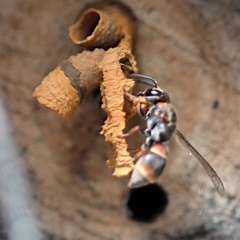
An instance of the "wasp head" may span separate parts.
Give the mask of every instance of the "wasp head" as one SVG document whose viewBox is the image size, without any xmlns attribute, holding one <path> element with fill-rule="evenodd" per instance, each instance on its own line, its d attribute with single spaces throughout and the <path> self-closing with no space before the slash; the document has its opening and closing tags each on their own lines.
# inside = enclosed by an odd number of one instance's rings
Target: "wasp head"
<svg viewBox="0 0 240 240">
<path fill-rule="evenodd" d="M 146 98 L 150 103 L 155 104 L 159 102 L 163 102 L 170 103 L 170 98 L 168 93 L 167 93 L 163 90 L 159 88 L 152 88 L 148 89 L 139 93 L 138 96 L 142 96 Z"/>
</svg>

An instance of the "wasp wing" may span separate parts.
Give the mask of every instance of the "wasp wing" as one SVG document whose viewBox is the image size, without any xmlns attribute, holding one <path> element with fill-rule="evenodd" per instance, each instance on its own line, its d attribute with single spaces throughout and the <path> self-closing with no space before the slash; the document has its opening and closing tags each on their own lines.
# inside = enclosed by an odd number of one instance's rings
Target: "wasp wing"
<svg viewBox="0 0 240 240">
<path fill-rule="evenodd" d="M 213 183 L 220 195 L 223 195 L 225 191 L 224 188 L 224 186 L 220 178 L 214 170 L 210 165 L 200 154 L 187 140 L 177 129 L 175 132 L 179 141 L 185 145 L 187 147 L 191 154 L 193 154 L 196 158 L 202 165 Z"/>
</svg>

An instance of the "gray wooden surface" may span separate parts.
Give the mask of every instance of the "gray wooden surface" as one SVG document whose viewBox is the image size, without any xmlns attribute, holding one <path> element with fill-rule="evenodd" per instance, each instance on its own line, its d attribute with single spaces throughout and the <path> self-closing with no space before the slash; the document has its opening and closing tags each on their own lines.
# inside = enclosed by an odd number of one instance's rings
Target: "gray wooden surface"
<svg viewBox="0 0 240 240">
<path fill-rule="evenodd" d="M 185 151 L 173 140 L 170 144 L 170 157 L 166 168 L 159 182 L 168 194 L 169 203 L 164 214 L 151 224 L 133 222 L 122 215 L 122 198 L 126 191 L 127 180 L 111 177 L 111 171 L 105 165 L 105 160 L 109 157 L 111 149 L 99 133 L 106 114 L 100 108 L 100 97 L 93 94 L 88 96 L 70 121 L 66 123 L 55 113 L 40 105 L 31 96 L 34 89 L 45 75 L 65 59 L 77 52 L 77 48 L 68 37 L 68 28 L 75 20 L 82 7 L 91 1 L 82 0 L 58 1 L 35 1 L 14 0 L 12 1 L 0 1 L 0 86 L 5 98 L 16 138 L 21 148 L 33 185 L 40 226 L 47 239 L 73 240 L 78 239 L 122 239 L 126 240 L 185 239 L 240 239 L 240 198 L 239 194 L 240 166 L 239 152 L 240 146 L 239 102 L 240 86 L 240 13 L 239 1 L 217 0 L 204 1 L 198 0 L 168 1 L 140 0 L 124 1 L 134 12 L 138 20 L 138 34 L 135 50 L 140 72 L 156 78 L 162 88 L 169 92 L 178 113 L 178 127 L 187 138 L 208 160 L 222 179 L 226 188 L 226 196 L 222 198 L 218 194 L 199 163 Z M 140 145 L 137 139 L 133 144 Z"/>
</svg>

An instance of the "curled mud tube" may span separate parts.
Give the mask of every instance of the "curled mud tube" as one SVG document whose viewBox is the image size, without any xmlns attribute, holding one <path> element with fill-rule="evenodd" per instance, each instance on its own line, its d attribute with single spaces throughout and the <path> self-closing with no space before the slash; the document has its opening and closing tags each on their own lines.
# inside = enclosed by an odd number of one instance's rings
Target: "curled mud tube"
<svg viewBox="0 0 240 240">
<path fill-rule="evenodd" d="M 56 68 L 45 77 L 42 82 L 35 90 L 33 94 L 33 97 L 37 98 L 40 103 L 46 106 L 60 114 L 65 120 L 69 120 L 74 112 L 79 106 L 82 100 L 87 93 L 99 85 L 102 80 L 102 74 L 99 69 L 98 62 L 101 61 L 105 53 L 105 51 L 101 49 L 97 49 L 92 52 L 85 51 L 75 56 L 71 56 L 68 60 L 64 61 L 61 65 Z"/>
<path fill-rule="evenodd" d="M 86 94 L 94 88 L 100 85 L 103 105 L 102 106 L 108 116 L 102 129 L 101 134 L 105 135 L 105 140 L 111 144 L 112 148 L 112 154 L 107 163 L 108 167 L 115 168 L 114 175 L 119 177 L 128 175 L 134 167 L 133 163 L 117 167 L 115 164 L 125 162 L 131 158 L 127 149 L 127 144 L 125 140 L 117 137 L 117 135 L 122 133 L 125 128 L 127 120 L 136 112 L 129 102 L 124 101 L 124 92 L 132 92 L 135 82 L 127 78 L 128 74 L 122 68 L 122 64 L 128 65 L 133 72 L 137 72 L 137 65 L 134 57 L 132 53 L 133 40 L 136 27 L 136 22 L 132 15 L 125 8 L 118 4 L 111 3 L 100 5 L 87 9 L 76 23 L 70 27 L 69 34 L 73 42 L 83 47 L 87 48 L 92 51 L 84 51 L 75 56 L 72 56 L 61 64 L 44 78 L 42 82 L 34 91 L 33 96 L 37 98 L 40 103 L 59 113 L 64 119 L 69 120 L 74 112 L 80 104 Z"/>
<path fill-rule="evenodd" d="M 69 36 L 75 44 L 77 44 L 82 47 L 93 49 L 94 48 L 100 48 L 107 49 L 111 47 L 116 47 L 120 42 L 123 38 L 127 38 L 128 43 L 131 48 L 132 46 L 132 41 L 136 26 L 136 21 L 132 14 L 126 8 L 119 4 L 113 3 L 108 4 L 98 4 L 94 6 L 94 8 L 87 9 L 81 16 L 76 23 L 69 27 Z"/>
</svg>

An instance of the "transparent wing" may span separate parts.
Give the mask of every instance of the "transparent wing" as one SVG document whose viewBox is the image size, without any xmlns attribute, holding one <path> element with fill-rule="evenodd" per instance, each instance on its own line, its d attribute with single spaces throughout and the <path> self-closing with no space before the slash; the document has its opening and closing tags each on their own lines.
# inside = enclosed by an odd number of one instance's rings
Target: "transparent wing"
<svg viewBox="0 0 240 240">
<path fill-rule="evenodd" d="M 220 178 L 214 170 L 210 165 L 200 154 L 186 139 L 177 129 L 175 132 L 179 141 L 185 145 L 187 147 L 191 154 L 195 156 L 197 160 L 201 163 L 211 180 L 216 188 L 220 195 L 224 195 L 225 189 L 224 191 L 224 186 Z"/>
</svg>

